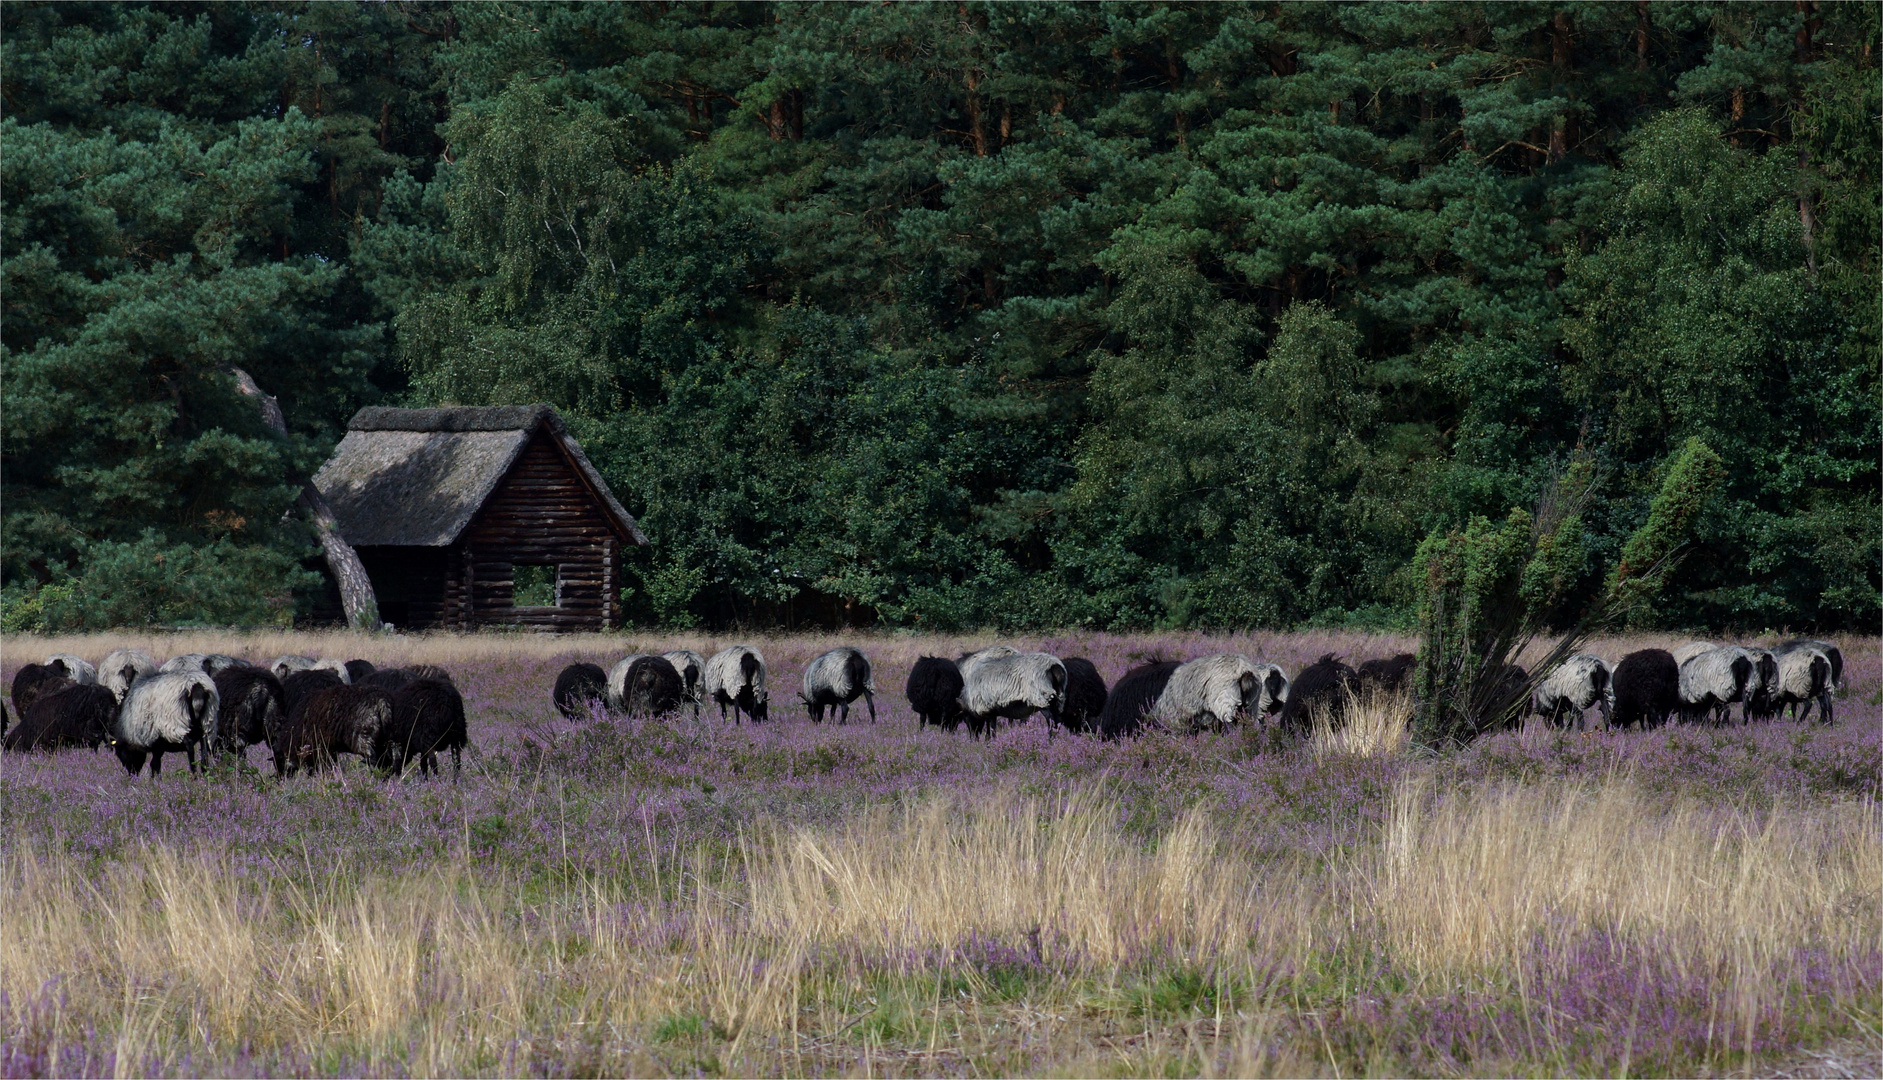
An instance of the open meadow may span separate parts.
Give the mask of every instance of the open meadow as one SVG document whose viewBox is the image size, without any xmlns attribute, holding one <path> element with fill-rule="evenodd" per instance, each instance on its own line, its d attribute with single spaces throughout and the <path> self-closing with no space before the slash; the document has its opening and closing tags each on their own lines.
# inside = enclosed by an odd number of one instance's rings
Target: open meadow
<svg viewBox="0 0 1883 1080">
<path fill-rule="evenodd" d="M 735 727 L 710 704 L 702 718 L 564 721 L 550 705 L 550 685 L 564 664 L 656 648 L 714 649 L 737 638 L 633 633 L 602 636 L 103 635 L 5 640 L 2 675 L 54 652 L 224 652 L 262 662 L 284 652 L 446 666 L 466 696 L 471 744 L 462 778 L 385 780 L 358 762 L 280 782 L 257 746 L 243 764 L 130 779 L 110 751 L 0 755 L 0 1075 L 1555 1075 L 1876 1075 L 1883 1067 L 1883 671 L 1876 639 L 1850 639 L 1837 723 L 1558 732 L 1536 724 L 1440 757 L 1398 748 L 1363 756 L 1253 728 L 1107 743 L 1033 722 L 1004 726 L 989 743 L 918 726 L 901 692 L 911 663 L 993 640 L 881 635 L 757 637 L 771 670 L 772 721 Z M 1313 631 L 1229 636 L 1068 634 L 1003 640 L 1093 661 L 1109 683 L 1142 658 L 1236 650 L 1295 671 L 1327 651 L 1354 661 L 1411 649 L 1408 639 Z M 857 644 L 875 662 L 878 723 L 812 724 L 794 698 L 806 663 L 834 643 Z M 1669 637 L 1596 641 L 1607 659 Z"/>
</svg>

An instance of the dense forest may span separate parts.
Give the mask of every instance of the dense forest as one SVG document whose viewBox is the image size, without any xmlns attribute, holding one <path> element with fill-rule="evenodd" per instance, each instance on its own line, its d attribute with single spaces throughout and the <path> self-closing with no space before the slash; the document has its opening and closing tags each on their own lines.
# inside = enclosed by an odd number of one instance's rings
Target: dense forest
<svg viewBox="0 0 1883 1080">
<path fill-rule="evenodd" d="M 326 587 L 309 527 L 289 510 L 361 405 L 554 403 L 654 543 L 634 556 L 623 600 L 638 624 L 962 627 L 1409 626 L 1418 597 L 1412 558 L 1426 536 L 1537 503 L 1572 464 L 1593 470 L 1580 588 L 1592 595 L 1682 445 L 1697 435 L 1726 468 L 1648 622 L 1695 628 L 1876 629 L 1883 612 L 1879 378 L 1879 5 L 1786 3 L 1028 4 L 7 4 L 1 8 L 4 419 L 0 564 L 6 628 L 287 620 Z M 234 385 L 238 366 L 281 401 L 290 434 L 273 434 Z"/>
</svg>

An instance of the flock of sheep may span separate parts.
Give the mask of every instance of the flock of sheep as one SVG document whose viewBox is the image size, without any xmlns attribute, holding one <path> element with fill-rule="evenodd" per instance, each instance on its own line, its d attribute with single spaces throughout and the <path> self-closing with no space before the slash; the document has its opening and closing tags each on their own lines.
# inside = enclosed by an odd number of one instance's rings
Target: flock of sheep
<svg viewBox="0 0 1883 1080">
<path fill-rule="evenodd" d="M 951 659 L 924 656 L 912 667 L 904 691 L 921 724 L 953 731 L 964 725 L 972 738 L 990 737 L 1001 719 L 1018 721 L 1039 713 L 1072 731 L 1112 738 L 1137 733 L 1149 725 L 1190 732 L 1276 714 L 1283 730 L 1305 731 L 1318 713 L 1338 725 L 1348 704 L 1368 689 L 1391 693 L 1409 689 L 1416 658 L 1403 654 L 1350 667 L 1328 654 L 1290 679 L 1280 666 L 1228 652 L 1182 662 L 1152 661 L 1129 671 L 1110 689 L 1090 661 L 997 645 Z M 1803 721 L 1816 703 L 1823 723 L 1832 722 L 1832 693 L 1841 686 L 1842 652 L 1829 642 L 1800 640 L 1765 649 L 1693 643 L 1674 650 L 1648 649 L 1630 653 L 1613 667 L 1591 653 L 1574 654 L 1538 681 L 1511 718 L 1538 713 L 1557 726 L 1582 725 L 1593 708 L 1611 725 L 1657 727 L 1671 720 L 1724 722 L 1738 703 L 1745 721 L 1777 718 L 1786 708 Z M 765 657 L 751 645 L 735 645 L 707 658 L 689 650 L 626 656 L 607 671 L 592 663 L 571 664 L 555 680 L 551 701 L 566 718 L 587 718 L 596 708 L 657 717 L 691 706 L 696 719 L 707 700 L 719 704 L 722 718 L 766 720 L 769 700 Z M 851 703 L 861 696 L 876 720 L 871 662 L 859 650 L 845 645 L 816 657 L 804 672 L 799 697 L 813 720 L 821 721 L 828 710 L 845 723 Z M 1529 672 L 1510 664 L 1496 678 L 1518 696 L 1531 682 Z"/>
<path fill-rule="evenodd" d="M 417 764 L 421 774 L 436 773 L 439 752 L 449 750 L 456 776 L 468 735 L 462 696 L 445 670 L 429 666 L 381 670 L 365 660 L 343 661 L 288 655 L 261 667 L 223 655 L 183 654 L 161 664 L 139 649 L 113 650 L 96 666 L 77 656 L 58 654 L 20 669 L 11 686 L 11 715 L 0 713 L 0 747 L 14 751 L 110 746 L 129 773 L 136 776 L 148 761 L 152 777 L 160 774 L 164 754 L 182 751 L 194 772 L 199 760 L 227 754 L 244 758 L 248 746 L 267 743 L 278 776 L 332 762 L 338 754 L 355 754 L 391 776 Z"/>
<path fill-rule="evenodd" d="M 388 775 L 437 772 L 439 752 L 450 751 L 455 777 L 468 736 L 463 700 L 447 671 L 427 665 L 381 670 L 366 661 L 283 656 L 262 667 L 222 655 L 184 654 L 160 664 L 141 650 L 121 648 L 95 665 L 66 653 L 21 668 L 11 686 L 11 713 L 0 707 L 0 747 L 13 751 L 110 746 L 129 772 L 159 774 L 164 753 L 183 752 L 195 771 L 199 756 L 244 755 L 249 745 L 268 744 L 277 774 L 286 776 L 352 753 Z M 910 671 L 904 691 L 921 724 L 990 738 L 1002 719 L 1018 721 L 1040 713 L 1071 731 L 1118 738 L 1153 726 L 1190 732 L 1277 714 L 1282 730 L 1305 732 L 1319 714 L 1336 724 L 1360 692 L 1408 690 L 1415 661 L 1410 653 L 1349 667 L 1330 654 L 1289 678 L 1280 666 L 1229 652 L 1181 662 L 1155 660 L 1130 670 L 1109 688 L 1091 662 L 997 645 L 954 658 L 921 657 Z M 1611 726 L 1657 727 L 1670 721 L 1725 723 L 1737 703 L 1742 721 L 1777 719 L 1786 710 L 1803 722 L 1816 704 L 1822 723 L 1833 721 L 1832 694 L 1841 688 L 1843 657 L 1832 643 L 1798 639 L 1766 649 L 1704 643 L 1631 652 L 1612 668 L 1593 654 L 1574 654 L 1542 678 L 1511 719 L 1535 712 L 1558 726 L 1583 723 L 1592 708 Z M 708 658 L 690 650 L 626 656 L 607 671 L 592 663 L 571 664 L 555 680 L 551 701 L 566 718 L 588 718 L 598 709 L 657 717 L 715 702 L 723 719 L 763 721 L 769 717 L 768 669 L 762 652 L 737 644 Z M 873 666 L 861 651 L 845 645 L 817 656 L 803 673 L 798 697 L 812 719 L 845 721 L 859 696 L 875 721 Z M 1518 696 L 1531 676 L 1512 664 L 1496 680 Z"/>
</svg>

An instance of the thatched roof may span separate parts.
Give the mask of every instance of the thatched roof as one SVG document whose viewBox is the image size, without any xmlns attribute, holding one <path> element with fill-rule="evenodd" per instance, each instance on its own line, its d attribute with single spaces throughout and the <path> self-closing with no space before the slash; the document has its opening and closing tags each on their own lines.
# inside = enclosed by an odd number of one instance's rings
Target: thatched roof
<svg viewBox="0 0 1883 1080">
<path fill-rule="evenodd" d="M 405 409 L 373 407 L 361 409 L 348 424 L 349 431 L 313 481 L 333 509 L 343 536 L 355 546 L 446 546 L 455 542 L 540 427 L 554 437 L 626 540 L 643 545 L 648 543 L 630 514 L 613 497 L 606 484 L 549 405 Z"/>
</svg>

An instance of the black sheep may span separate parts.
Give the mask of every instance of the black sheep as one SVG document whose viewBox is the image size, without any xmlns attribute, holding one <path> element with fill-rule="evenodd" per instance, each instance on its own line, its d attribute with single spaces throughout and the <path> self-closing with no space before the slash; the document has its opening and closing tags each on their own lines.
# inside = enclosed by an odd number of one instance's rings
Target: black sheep
<svg viewBox="0 0 1883 1080">
<path fill-rule="evenodd" d="M 280 680 L 283 691 L 284 709 L 291 715 L 305 698 L 316 692 L 347 684 L 340 678 L 339 674 L 329 669 L 308 669 L 291 672 Z"/>
<path fill-rule="evenodd" d="M 953 732 L 963 719 L 959 701 L 964 683 L 956 663 L 946 658 L 923 656 L 912 667 L 905 685 L 905 694 L 921 725 L 932 724 Z"/>
<path fill-rule="evenodd" d="M 339 683 L 335 675 L 335 683 L 302 696 L 293 705 L 278 744 L 271 744 L 278 775 L 290 775 L 299 770 L 329 763 L 340 753 L 352 753 L 371 761 L 380 732 L 392 723 L 393 705 L 391 696 L 381 689 Z M 304 673 L 295 673 L 287 682 Z"/>
<path fill-rule="evenodd" d="M 1107 698 L 1107 688 L 1103 679 L 1093 664 L 1087 659 L 1075 657 L 1063 660 L 1067 677 L 1065 692 L 1058 719 L 1070 731 L 1083 733 L 1096 727 L 1104 710 Z"/>
<path fill-rule="evenodd" d="M 1505 664 L 1492 681 L 1490 692 L 1483 700 L 1487 712 L 1492 718 L 1501 717 L 1503 729 L 1512 730 L 1518 729 L 1533 707 L 1527 670 L 1516 664 Z"/>
<path fill-rule="evenodd" d="M 223 669 L 212 676 L 219 697 L 219 712 L 215 732 L 211 740 L 214 750 L 244 757 L 247 746 L 267 742 L 271 745 L 280 734 L 287 715 L 286 699 L 281 683 L 270 670 L 245 665 Z"/>
<path fill-rule="evenodd" d="M 1109 691 L 1099 719 L 1099 733 L 1106 739 L 1138 734 L 1142 729 L 1145 717 L 1156 705 L 1171 677 L 1181 665 L 1176 661 L 1153 661 L 1128 671 Z"/>
<path fill-rule="evenodd" d="M 596 703 L 605 703 L 607 699 L 606 672 L 595 663 L 579 662 L 568 666 L 558 675 L 552 691 L 552 703 L 564 718 L 572 720 L 587 719 L 593 715 L 593 708 Z"/>
<path fill-rule="evenodd" d="M 1368 660 L 1357 666 L 1356 672 L 1362 685 L 1375 688 L 1386 693 L 1393 693 L 1409 686 L 1416 663 L 1415 654 L 1402 653 L 1389 658 Z"/>
<path fill-rule="evenodd" d="M 353 685 L 373 686 L 391 693 L 413 681 L 417 677 L 408 670 L 400 668 L 379 668 L 353 680 Z"/>
<path fill-rule="evenodd" d="M 417 679 L 392 693 L 392 722 L 381 728 L 375 740 L 372 759 L 377 767 L 395 774 L 402 772 L 412 761 L 418 760 L 421 775 L 438 773 L 437 752 L 449 748 L 453 761 L 454 780 L 458 777 L 461 766 L 461 752 L 468 742 L 467 725 L 462 697 L 452 683 L 436 679 Z"/>
<path fill-rule="evenodd" d="M 351 683 L 357 683 L 367 676 L 372 674 L 376 669 L 375 665 L 363 659 L 352 659 L 345 662 L 344 667 L 347 674 L 347 681 Z"/>
<path fill-rule="evenodd" d="M 1645 728 L 1662 726 L 1680 706 L 1678 665 L 1669 651 L 1660 649 L 1645 649 L 1626 655 L 1614 668 L 1611 681 L 1614 694 L 1613 724 L 1624 727 L 1637 724 Z"/>
<path fill-rule="evenodd" d="M 59 669 L 45 665 L 28 663 L 16 673 L 10 689 L 10 696 L 15 714 L 22 717 L 30 706 L 40 698 L 74 684 L 59 673 Z"/>
<path fill-rule="evenodd" d="M 413 679 L 434 679 L 450 683 L 455 686 L 455 682 L 447 670 L 439 666 L 427 664 L 408 665 L 404 670 Z"/>
<path fill-rule="evenodd" d="M 1324 654 L 1320 659 L 1300 672 L 1290 683 L 1287 699 L 1280 714 L 1279 725 L 1283 731 L 1307 732 L 1312 722 L 1313 712 L 1318 705 L 1326 710 L 1334 726 L 1339 727 L 1343 719 L 1349 693 L 1357 689 L 1359 677 L 1355 669 L 1343 663 L 1334 654 Z"/>
<path fill-rule="evenodd" d="M 116 695 L 108 688 L 94 684 L 72 685 L 37 698 L 23 713 L 18 724 L 0 740 L 6 751 L 50 751 L 66 747 L 82 746 L 95 750 L 106 741 L 118 706 Z"/>
<path fill-rule="evenodd" d="M 648 655 L 637 658 L 630 666 L 624 681 L 623 705 L 628 715 L 662 716 L 677 711 L 685 699 L 684 681 L 672 663 L 661 656 Z"/>
</svg>

